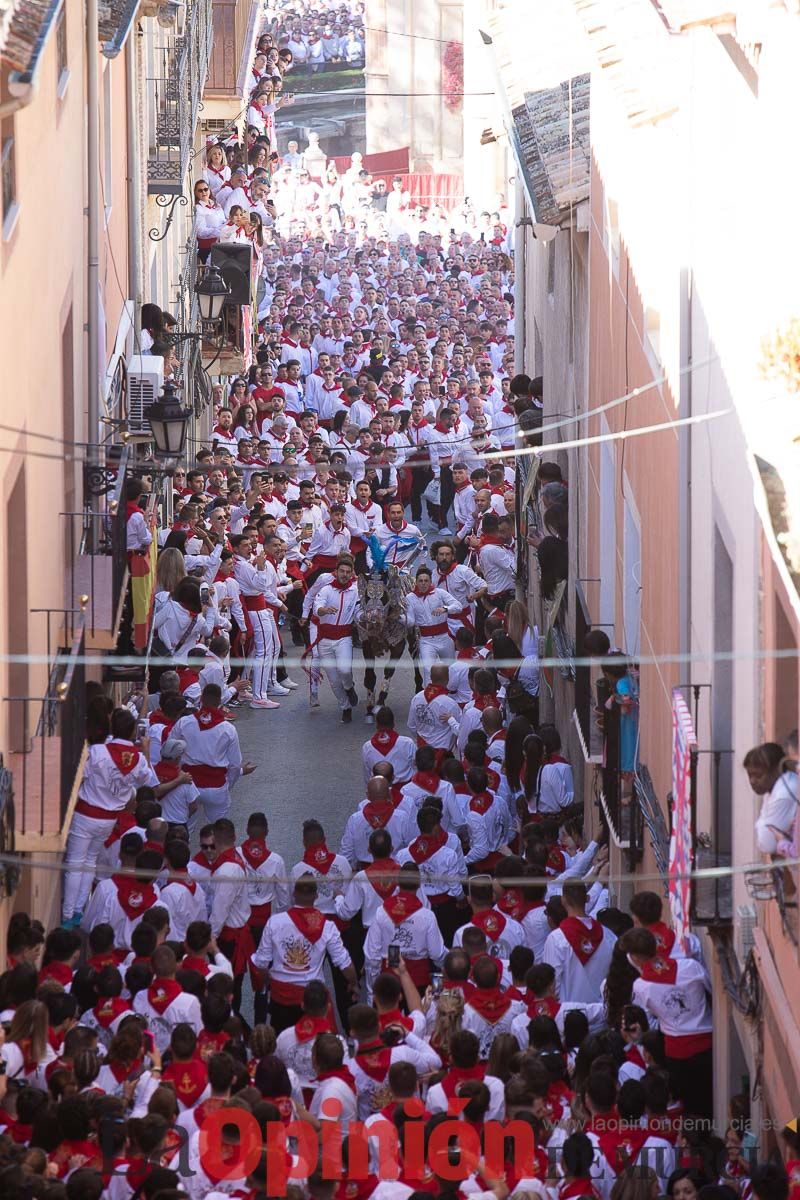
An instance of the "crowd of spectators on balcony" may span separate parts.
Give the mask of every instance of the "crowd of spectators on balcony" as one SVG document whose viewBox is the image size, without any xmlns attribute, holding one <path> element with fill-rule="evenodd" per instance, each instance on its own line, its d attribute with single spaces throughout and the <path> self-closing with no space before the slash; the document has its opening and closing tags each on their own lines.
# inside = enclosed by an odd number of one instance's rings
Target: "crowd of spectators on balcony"
<svg viewBox="0 0 800 1200">
<path fill-rule="evenodd" d="M 315 73 L 328 69 L 363 67 L 365 60 L 365 16 L 366 6 L 363 0 L 348 4 L 331 0 L 327 3 L 304 3 L 300 0 L 287 7 L 274 5 L 267 6 L 268 29 L 278 49 L 291 51 L 293 68 L 301 73 L 306 72 Z"/>
</svg>

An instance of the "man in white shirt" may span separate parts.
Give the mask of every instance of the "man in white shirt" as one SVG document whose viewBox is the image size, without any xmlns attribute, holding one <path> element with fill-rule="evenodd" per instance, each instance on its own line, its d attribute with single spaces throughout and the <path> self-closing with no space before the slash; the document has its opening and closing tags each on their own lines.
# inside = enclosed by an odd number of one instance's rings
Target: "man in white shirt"
<svg viewBox="0 0 800 1200">
<path fill-rule="evenodd" d="M 151 959 L 154 977 L 152 982 L 146 990 L 137 993 L 133 1002 L 134 1010 L 146 1017 L 149 1030 L 153 1033 L 157 1047 L 162 1053 L 168 1048 L 172 1031 L 177 1024 L 188 1023 L 198 1035 L 202 1028 L 200 1003 L 197 997 L 184 991 L 175 978 L 178 964 L 174 951 L 170 946 L 160 945 L 154 952 Z"/>
<path fill-rule="evenodd" d="M 458 704 L 449 694 L 449 669 L 447 664 L 435 664 L 431 669 L 431 683 L 414 696 L 410 705 L 408 719 L 408 728 L 416 737 L 419 744 L 433 746 L 439 753 L 440 760 L 455 744 L 462 712 Z"/>
<path fill-rule="evenodd" d="M 376 723 L 376 733 L 362 746 L 362 758 L 365 784 L 369 783 L 375 764 L 382 761 L 390 762 L 394 771 L 394 782 L 401 786 L 409 780 L 414 772 L 415 743 L 412 738 L 400 734 L 396 731 L 394 714 L 391 708 L 384 706 L 378 710 L 375 717 Z"/>
<path fill-rule="evenodd" d="M 214 821 L 214 837 L 216 854 L 212 867 L 213 896 L 210 917 L 212 933 L 218 944 L 221 952 L 232 964 L 234 969 L 234 1008 L 237 1012 L 240 1006 L 242 981 L 254 948 L 249 926 L 250 915 L 249 882 L 247 867 L 236 847 L 236 834 L 233 822 L 224 817 Z"/>
<path fill-rule="evenodd" d="M 406 826 L 407 813 L 393 804 L 388 780 L 381 776 L 373 776 L 367 782 L 367 801 L 348 817 L 342 837 L 341 853 L 356 871 L 370 862 L 369 842 L 372 832 L 381 829 L 386 829 L 395 845 L 402 845 Z"/>
<path fill-rule="evenodd" d="M 285 608 L 277 593 L 277 571 L 262 552 L 251 562 L 255 539 L 248 534 L 234 535 L 230 540 L 235 555 L 234 576 L 239 586 L 242 604 L 247 611 L 252 633 L 252 684 L 253 696 L 249 707 L 259 709 L 273 709 L 279 707 L 278 702 L 270 698 L 270 693 L 276 690 L 276 669 L 281 650 L 274 614 Z"/>
<path fill-rule="evenodd" d="M 562 899 L 568 917 L 550 933 L 545 943 L 543 960 L 554 968 L 556 975 L 556 991 L 563 1001 L 576 1001 L 587 1004 L 599 1001 L 602 997 L 602 987 L 607 975 L 616 939 L 611 931 L 585 913 L 588 893 L 584 882 L 567 881 L 562 887 Z"/>
<path fill-rule="evenodd" d="M 352 709 L 358 702 L 352 674 L 352 629 L 360 603 L 352 558 L 341 556 L 338 560 L 332 582 L 322 587 L 314 600 L 313 611 L 317 622 L 312 647 L 312 657 L 317 671 L 322 667 L 326 672 L 332 690 L 340 706 L 342 723 L 352 721 Z M 312 708 L 320 704 L 312 686 L 311 700 Z"/>
<path fill-rule="evenodd" d="M 431 554 L 435 562 L 435 567 L 432 580 L 434 588 L 447 591 L 460 606 L 460 610 L 454 615 L 448 614 L 448 627 L 454 638 L 458 629 L 465 626 L 474 631 L 473 604 L 480 601 L 487 591 L 487 584 L 474 570 L 465 564 L 457 563 L 453 546 L 448 542 L 435 542 L 431 547 Z"/>
<path fill-rule="evenodd" d="M 183 768 L 191 777 L 198 791 L 199 802 L 203 805 L 207 820 L 215 820 L 226 815 L 230 808 L 230 790 L 241 776 L 251 774 L 255 769 L 255 763 L 242 762 L 238 733 L 232 724 L 226 720 L 221 704 L 221 690 L 217 684 L 207 684 L 202 692 L 200 708 L 179 719 L 173 727 L 172 737 L 185 742 Z"/>
<path fill-rule="evenodd" d="M 251 961 L 258 971 L 268 970 L 270 983 L 270 1023 L 278 1034 L 293 1025 L 302 1017 L 303 990 L 306 984 L 312 980 L 323 982 L 325 958 L 329 954 L 332 964 L 340 968 L 354 999 L 357 994 L 357 980 L 354 968 L 335 924 L 316 908 L 317 886 L 313 877 L 308 873 L 295 880 L 293 892 L 294 902 L 286 912 L 273 914 L 265 926 L 259 945 Z"/>
<path fill-rule="evenodd" d="M 378 973 L 393 969 L 388 957 L 390 947 L 396 946 L 412 981 L 419 991 L 424 991 L 430 981 L 430 962 L 441 963 L 445 953 L 445 947 L 437 921 L 431 909 L 426 906 L 418 894 L 421 884 L 419 867 L 411 861 L 403 867 L 399 877 L 397 891 L 386 899 L 375 915 L 364 945 L 364 954 L 367 967 L 367 982 L 370 989 Z"/>
<path fill-rule="evenodd" d="M 403 506 L 399 501 L 394 501 L 388 507 L 388 520 L 377 528 L 376 536 L 386 563 L 401 567 L 405 566 L 424 544 L 424 539 L 418 527 L 405 521 Z M 368 561 L 370 566 L 374 566 L 370 552 L 368 549 Z"/>
<path fill-rule="evenodd" d="M 712 1031 L 711 984 L 704 966 L 692 958 L 666 958 L 658 955 L 656 938 L 649 929 L 636 927 L 623 936 L 622 945 L 640 975 L 633 985 L 632 1001 L 656 1019 L 664 1037 L 666 1057 L 675 1097 L 683 1101 L 688 1115 L 710 1118 L 713 1111 Z"/>
</svg>

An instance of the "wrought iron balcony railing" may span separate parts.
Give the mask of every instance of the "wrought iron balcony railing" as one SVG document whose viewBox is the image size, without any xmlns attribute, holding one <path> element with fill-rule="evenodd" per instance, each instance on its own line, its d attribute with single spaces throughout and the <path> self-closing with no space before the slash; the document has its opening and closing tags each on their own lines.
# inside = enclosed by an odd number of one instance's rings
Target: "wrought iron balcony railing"
<svg viewBox="0 0 800 1200">
<path fill-rule="evenodd" d="M 193 143 L 208 67 L 212 37 L 211 0 L 193 0 L 189 8 L 183 33 L 174 39 L 173 44 L 155 49 L 154 75 L 146 80 L 149 121 L 148 174 L 148 190 L 150 194 L 179 195 L 182 191 Z"/>
</svg>

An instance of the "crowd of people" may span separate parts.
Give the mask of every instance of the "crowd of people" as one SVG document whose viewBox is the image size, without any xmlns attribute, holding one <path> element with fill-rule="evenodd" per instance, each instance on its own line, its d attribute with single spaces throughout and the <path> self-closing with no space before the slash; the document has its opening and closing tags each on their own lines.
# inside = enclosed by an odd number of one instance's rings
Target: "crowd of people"
<svg viewBox="0 0 800 1200">
<path fill-rule="evenodd" d="M 514 452 L 538 442 L 542 382 L 514 372 L 512 266 L 502 214 L 476 234 L 463 210 L 444 233 L 397 200 L 348 229 L 362 170 L 326 200 L 326 180 L 307 183 L 302 164 L 281 161 L 271 124 L 250 145 L 243 175 L 223 145 L 210 148 L 204 182 L 227 219 L 263 250 L 262 318 L 253 370 L 215 387 L 214 431 L 191 465 L 174 472 L 173 525 L 154 532 L 142 509 L 150 484 L 145 475 L 127 485 L 128 554 L 160 549 L 147 693 L 119 706 L 96 684 L 88 702 L 88 755 L 66 849 L 62 925 L 50 931 L 18 912 L 7 931 L 7 970 L 0 977 L 0 1178 L 9 1200 L 188 1200 L 290 1196 L 291 1200 L 531 1200 L 751 1200 L 796 1200 L 800 1183 L 798 1122 L 784 1129 L 786 1164 L 758 1162 L 746 1094 L 732 1097 L 723 1139 L 713 1130 L 711 985 L 696 937 L 675 938 L 656 891 L 638 891 L 623 912 L 609 898 L 606 836 L 589 839 L 557 727 L 540 721 L 538 634 L 517 594 L 518 535 L 534 548 L 546 597 L 565 577 L 568 485 L 555 462 L 541 461 L 535 491 L 543 528 L 519 535 Z M 314 813 L 302 814 L 303 858 L 292 863 L 270 839 L 269 811 L 254 811 L 235 827 L 230 790 L 257 766 L 241 756 L 236 709 L 273 710 L 298 687 L 300 661 L 314 710 L 326 676 L 346 723 L 363 700 L 369 735 L 361 748 L 362 779 L 337 850 Z M 312 7 L 277 10 L 255 63 L 265 122 L 277 112 L 275 85 L 317 33 L 363 24 L 364 4 Z M 587 652 L 603 658 L 604 703 L 621 708 L 622 769 L 635 770 L 635 672 L 599 629 L 587 637 Z M 142 315 L 144 345 L 173 370 L 169 315 L 148 304 Z M 411 657 L 417 686 L 407 712 L 392 704 L 392 673 L 404 654 Z M 250 1119 L 258 1143 L 244 1173 L 230 1175 L 245 1145 L 236 1116 Z M 321 1169 L 316 1147 L 339 1140 L 338 1169 Z M 289 1184 L 276 1185 L 273 1130 L 286 1131 L 278 1162 Z M 281 178 L 292 179 L 293 202 L 280 209 Z M 238 226 L 237 188 L 251 213 Z M 387 1162 L 381 1128 L 397 1138 Z M 326 223 L 339 205 L 342 228 Z"/>
<path fill-rule="evenodd" d="M 327 3 L 294 3 L 287 6 L 268 4 L 265 13 L 269 31 L 279 49 L 287 48 L 292 54 L 292 63 L 295 70 L 316 73 L 323 70 L 365 65 L 365 0 L 348 3 L 327 0 Z"/>
</svg>

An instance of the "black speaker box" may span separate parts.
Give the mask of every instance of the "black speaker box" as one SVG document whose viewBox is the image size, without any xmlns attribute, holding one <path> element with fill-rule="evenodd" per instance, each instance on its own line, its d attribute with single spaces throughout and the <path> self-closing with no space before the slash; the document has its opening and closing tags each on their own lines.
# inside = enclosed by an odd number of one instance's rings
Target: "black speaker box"
<svg viewBox="0 0 800 1200">
<path fill-rule="evenodd" d="M 230 289 L 230 302 L 239 305 L 249 305 L 251 301 L 251 263 L 253 251 L 250 242 L 215 243 L 211 249 L 209 265 L 217 266 Z"/>
</svg>

